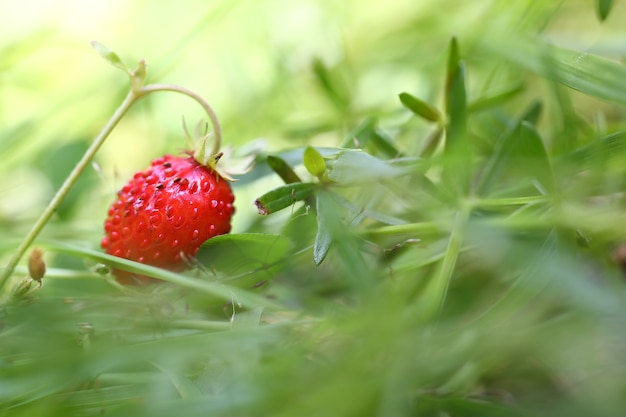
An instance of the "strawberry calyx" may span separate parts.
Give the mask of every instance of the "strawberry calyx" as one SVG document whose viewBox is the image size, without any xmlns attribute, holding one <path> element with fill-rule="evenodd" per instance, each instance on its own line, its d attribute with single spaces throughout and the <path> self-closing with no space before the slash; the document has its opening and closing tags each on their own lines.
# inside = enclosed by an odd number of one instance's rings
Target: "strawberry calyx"
<svg viewBox="0 0 626 417">
<path fill-rule="evenodd" d="M 220 138 L 207 131 L 207 124 L 202 129 L 200 123 L 196 126 L 194 138 L 189 131 L 183 121 L 183 129 L 188 143 L 193 144 L 189 147 L 194 150 L 190 152 L 193 157 L 198 163 L 215 171 L 222 177 L 228 181 L 235 182 L 234 175 L 242 175 L 247 173 L 253 168 L 256 157 L 255 153 L 248 154 L 238 158 L 233 157 L 233 146 L 227 146 L 224 151 L 220 150 L 221 142 Z M 209 141 L 212 142 L 211 146 L 208 145 Z M 223 161 L 222 162 L 218 168 L 219 161 Z"/>
</svg>

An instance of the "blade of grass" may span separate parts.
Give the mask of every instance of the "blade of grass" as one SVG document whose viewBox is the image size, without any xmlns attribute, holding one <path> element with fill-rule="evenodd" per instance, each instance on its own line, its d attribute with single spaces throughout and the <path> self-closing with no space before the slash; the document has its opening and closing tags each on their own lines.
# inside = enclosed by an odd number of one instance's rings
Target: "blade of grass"
<svg viewBox="0 0 626 417">
<path fill-rule="evenodd" d="M 492 189 L 496 181 L 498 181 L 506 170 L 512 167 L 511 159 L 518 153 L 518 142 L 521 130 L 521 126 L 524 121 L 530 126 L 538 119 L 542 108 L 541 103 L 535 102 L 515 121 L 508 127 L 498 139 L 494 151 L 482 173 L 476 188 L 477 194 L 482 195 Z"/>
<path fill-rule="evenodd" d="M 527 173 L 535 179 L 538 180 L 548 193 L 555 193 L 556 185 L 549 157 L 542 139 L 534 126 L 527 122 L 522 122 L 520 134 L 521 155 L 519 156 L 524 159 L 520 165 L 524 166 Z"/>
<path fill-rule="evenodd" d="M 234 296 L 245 306 L 250 307 L 266 307 L 273 310 L 282 309 L 277 303 L 269 300 L 264 297 L 239 288 L 188 277 L 162 269 L 116 257 L 86 248 L 72 246 L 58 242 L 51 241 L 45 242 L 45 246 L 54 251 L 61 253 L 82 257 L 87 257 L 111 266 L 111 267 L 125 270 L 134 273 L 150 276 L 174 284 L 199 291 L 226 301 L 232 300 Z"/>
<path fill-rule="evenodd" d="M 626 77 L 626 68 L 622 65 L 588 53 L 561 48 L 544 43 L 538 40 L 518 39 L 508 39 L 503 42 L 493 44 L 498 54 L 526 69 L 588 95 L 623 105 L 626 105 L 626 85 L 624 81 Z"/>
<path fill-rule="evenodd" d="M 444 177 L 450 188 L 455 190 L 460 195 L 468 194 L 471 177 L 471 152 L 467 138 L 467 99 L 465 83 L 465 66 L 461 61 L 457 41 L 453 38 L 450 45 L 448 65 L 448 71 L 446 77 L 446 111 L 447 115 L 446 134 L 446 139 L 444 151 L 445 158 L 444 163 Z"/>
<path fill-rule="evenodd" d="M 474 113 L 482 111 L 490 108 L 494 108 L 503 105 L 507 101 L 521 93 L 525 89 L 524 85 L 520 83 L 498 94 L 492 96 L 482 97 L 473 101 L 468 104 L 468 113 Z"/>
<path fill-rule="evenodd" d="M 586 168 L 593 164 L 600 155 L 619 155 L 626 151 L 626 132 L 617 132 L 593 141 L 586 145 L 580 147 L 568 154 L 561 155 L 556 158 L 556 162 L 560 163 L 569 163 L 580 168 Z"/>
<path fill-rule="evenodd" d="M 456 215 L 453 228 L 448 241 L 448 246 L 438 269 L 435 275 L 431 278 L 418 301 L 421 317 L 427 322 L 434 321 L 443 308 L 450 281 L 454 272 L 457 260 L 462 248 L 464 236 L 464 232 L 469 214 L 469 206 L 464 205 Z"/>
<path fill-rule="evenodd" d="M 347 86 L 342 81 L 337 74 L 332 73 L 322 60 L 319 58 L 315 58 L 312 63 L 313 74 L 315 75 L 320 86 L 332 103 L 334 103 L 338 110 L 344 111 L 349 106 L 349 98 Z"/>
</svg>

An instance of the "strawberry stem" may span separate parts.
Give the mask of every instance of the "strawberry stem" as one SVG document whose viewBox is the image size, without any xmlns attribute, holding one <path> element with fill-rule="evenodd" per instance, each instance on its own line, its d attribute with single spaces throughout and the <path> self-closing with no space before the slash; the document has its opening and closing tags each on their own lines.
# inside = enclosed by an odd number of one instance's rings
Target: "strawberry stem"
<svg viewBox="0 0 626 417">
<path fill-rule="evenodd" d="M 214 140 L 211 155 L 218 155 L 221 144 L 221 126 L 214 110 L 201 96 L 192 91 L 178 85 L 158 84 L 144 85 L 146 74 L 146 67 L 145 62 L 141 60 L 136 70 L 128 73 L 130 80 L 130 91 L 100 132 L 42 213 L 14 254 L 4 269 L 0 271 L 0 291 L 4 287 L 21 259 L 29 247 L 49 221 L 82 173 L 92 161 L 95 155 L 108 136 L 134 103 L 146 96 L 157 91 L 169 91 L 183 94 L 193 99 L 201 105 L 208 115 L 214 130 Z"/>
<path fill-rule="evenodd" d="M 213 108 L 201 96 L 186 88 L 177 85 L 163 84 L 151 84 L 145 86 L 139 90 L 139 94 L 146 95 L 158 91 L 165 91 L 176 92 L 187 96 L 193 99 L 201 105 L 207 114 L 213 127 L 214 135 L 213 145 L 211 149 L 211 156 L 218 154 L 221 147 L 221 138 L 222 134 L 221 129 L 221 125 L 217 116 Z"/>
</svg>

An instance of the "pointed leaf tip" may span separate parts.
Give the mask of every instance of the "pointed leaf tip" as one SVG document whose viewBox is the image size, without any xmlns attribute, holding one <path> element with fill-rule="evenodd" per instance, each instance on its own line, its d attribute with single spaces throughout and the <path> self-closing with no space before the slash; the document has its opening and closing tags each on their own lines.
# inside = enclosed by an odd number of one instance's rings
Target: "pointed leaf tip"
<svg viewBox="0 0 626 417">
<path fill-rule="evenodd" d="M 337 232 L 338 226 L 338 214 L 335 210 L 335 206 L 331 197 L 328 193 L 323 192 L 318 194 L 316 205 L 318 229 L 315 239 L 313 250 L 313 258 L 315 265 L 319 266 L 325 260 L 333 241 L 333 234 Z"/>
<path fill-rule="evenodd" d="M 456 37 L 452 37 L 450 42 L 448 54 L 447 74 L 448 84 L 454 76 L 457 70 L 461 60 L 459 47 L 458 42 Z"/>
<path fill-rule="evenodd" d="M 108 62 L 115 67 L 120 69 L 129 74 L 131 73 L 130 69 L 128 68 L 117 54 L 98 41 L 90 41 L 92 46 L 100 56 Z"/>
<path fill-rule="evenodd" d="M 596 0 L 596 10 L 599 18 L 602 22 L 606 20 L 610 12 L 613 5 L 613 0 Z"/>
<path fill-rule="evenodd" d="M 267 157 L 267 162 L 270 168 L 279 175 L 282 180 L 287 184 L 301 182 L 300 178 L 298 176 L 288 164 L 281 158 L 277 156 L 269 155 Z"/>
<path fill-rule="evenodd" d="M 399 94 L 399 98 L 404 107 L 405 107 L 415 114 L 429 121 L 435 122 L 439 122 L 441 120 L 441 116 L 439 112 L 436 108 L 420 99 L 408 93 L 404 92 Z"/>
</svg>

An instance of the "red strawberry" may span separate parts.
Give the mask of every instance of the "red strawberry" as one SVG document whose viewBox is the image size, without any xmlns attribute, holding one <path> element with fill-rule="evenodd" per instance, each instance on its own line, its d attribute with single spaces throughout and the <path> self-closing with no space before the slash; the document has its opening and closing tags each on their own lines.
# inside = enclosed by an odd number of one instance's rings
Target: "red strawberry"
<svg viewBox="0 0 626 417">
<path fill-rule="evenodd" d="M 167 155 L 153 161 L 150 168 L 143 172 L 138 172 L 118 193 L 118 198 L 110 207 L 105 225 L 105 235 L 100 244 L 108 254 L 175 271 L 184 270 L 188 264 L 185 260 L 195 256 L 203 243 L 209 238 L 230 232 L 230 222 L 234 209 L 233 205 L 234 197 L 228 182 L 210 167 L 201 164 L 192 157 L 178 157 Z M 119 282 L 125 284 L 149 282 L 150 278 L 116 270 L 115 274 Z"/>
</svg>

